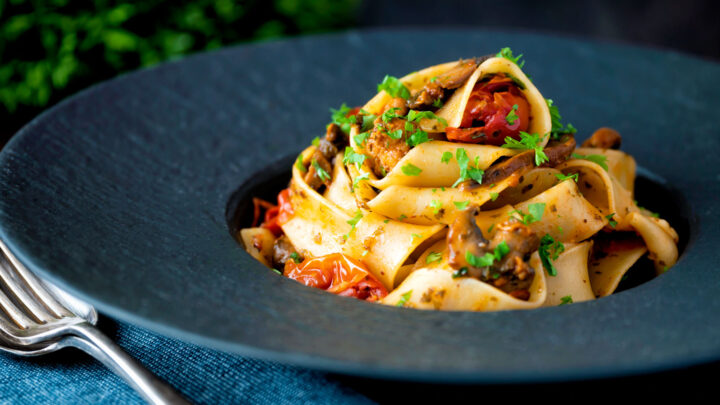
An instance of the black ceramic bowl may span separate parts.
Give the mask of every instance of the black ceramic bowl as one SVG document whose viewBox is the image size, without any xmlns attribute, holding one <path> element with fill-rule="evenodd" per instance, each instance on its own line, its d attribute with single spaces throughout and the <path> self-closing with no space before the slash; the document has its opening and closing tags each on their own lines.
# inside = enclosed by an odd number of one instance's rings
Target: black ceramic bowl
<svg viewBox="0 0 720 405">
<path fill-rule="evenodd" d="M 405 379 L 463 382 L 507 382 L 560 380 L 646 372 L 720 359 L 720 300 L 715 298 L 720 283 L 718 238 L 720 181 L 720 134 L 715 119 L 720 107 L 720 65 L 676 53 L 537 35 L 470 30 L 353 32 L 229 48 L 130 74 L 91 88 L 49 110 L 18 133 L 0 155 L 0 236 L 30 268 L 97 306 L 102 313 L 182 339 L 233 352 L 344 373 Z M 624 148 L 641 166 L 637 199 L 666 218 L 681 232 L 683 253 L 676 267 L 650 282 L 604 299 L 554 308 L 491 313 L 429 312 L 382 306 L 327 294 L 276 275 L 251 258 L 231 236 L 250 195 L 286 180 L 292 159 L 315 135 L 321 135 L 329 118 L 328 107 L 362 104 L 373 95 L 376 83 L 387 73 L 398 76 L 437 63 L 496 51 L 506 45 L 525 55 L 525 69 L 545 97 L 552 98 L 582 138 L 601 126 L 612 126 L 623 134 Z"/>
</svg>

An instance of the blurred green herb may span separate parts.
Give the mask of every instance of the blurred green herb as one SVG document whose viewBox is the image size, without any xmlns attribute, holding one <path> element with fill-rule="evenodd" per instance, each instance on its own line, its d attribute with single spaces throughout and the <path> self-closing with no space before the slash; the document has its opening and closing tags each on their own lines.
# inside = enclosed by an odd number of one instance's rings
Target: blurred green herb
<svg viewBox="0 0 720 405">
<path fill-rule="evenodd" d="M 359 0 L 279 0 L 271 1 L 247 0 L 243 1 L 223 0 L 152 0 L 140 2 L 124 2 L 108 0 L 73 2 L 65 0 L 32 1 L 28 0 L 0 0 L 0 123 L 0 143 L 26 122 L 45 108 L 80 89 L 127 71 L 173 59 L 189 53 L 216 48 L 234 43 L 341 29 L 353 26 Z"/>
</svg>

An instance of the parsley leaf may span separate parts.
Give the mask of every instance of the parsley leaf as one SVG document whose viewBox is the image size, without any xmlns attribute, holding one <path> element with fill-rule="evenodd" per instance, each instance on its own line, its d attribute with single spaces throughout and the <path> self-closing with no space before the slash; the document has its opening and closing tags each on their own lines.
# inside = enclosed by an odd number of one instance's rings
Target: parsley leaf
<svg viewBox="0 0 720 405">
<path fill-rule="evenodd" d="M 392 98 L 399 97 L 405 99 L 409 99 L 411 95 L 409 90 L 397 78 L 389 75 L 386 75 L 381 83 L 377 87 L 378 92 L 385 90 Z"/>
<path fill-rule="evenodd" d="M 307 169 L 303 163 L 303 155 L 301 154 L 299 154 L 296 160 L 295 165 L 297 169 L 303 173 L 307 173 Z"/>
<path fill-rule="evenodd" d="M 519 210 L 514 210 L 510 212 L 510 215 L 517 214 L 520 216 L 520 222 L 526 225 L 536 222 L 540 221 L 542 218 L 546 204 L 544 203 L 533 203 L 528 205 L 528 209 L 529 213 L 525 214 Z"/>
<path fill-rule="evenodd" d="M 460 176 L 451 187 L 455 187 L 460 183 L 469 179 L 473 179 L 475 181 L 480 184 L 482 183 L 482 178 L 484 171 L 473 166 L 469 164 L 470 160 L 465 149 L 463 148 L 458 148 L 456 151 L 456 159 L 458 163 L 460 170 Z M 478 161 L 477 156 L 475 160 L 475 164 L 477 167 Z"/>
<path fill-rule="evenodd" d="M 447 126 L 448 124 L 446 120 L 436 115 L 430 111 L 420 111 L 410 110 L 408 114 L 408 121 L 413 122 L 419 122 L 422 118 L 430 119 L 434 119 L 442 123 L 443 125 Z"/>
<path fill-rule="evenodd" d="M 320 139 L 317 135 L 312 141 L 312 145 L 317 147 L 319 145 Z"/>
<path fill-rule="evenodd" d="M 423 171 L 420 168 L 410 163 L 408 163 L 400 168 L 405 175 L 410 176 L 417 176 Z"/>
<path fill-rule="evenodd" d="M 351 225 L 351 229 L 350 232 L 352 232 L 355 228 L 357 224 L 363 217 L 362 213 L 359 209 L 355 214 L 355 216 L 346 222 Z"/>
<path fill-rule="evenodd" d="M 616 227 L 618 223 L 613 218 L 613 217 L 615 214 L 616 213 L 612 213 L 604 217 L 609 220 L 609 225 L 613 228 L 615 228 Z"/>
<path fill-rule="evenodd" d="M 428 134 L 424 131 L 420 129 L 417 129 L 411 136 L 410 135 L 406 141 L 406 142 L 409 146 L 413 147 L 418 145 L 429 141 Z"/>
<path fill-rule="evenodd" d="M 518 108 L 518 104 L 514 104 L 512 108 L 508 114 L 506 116 L 506 122 L 511 125 L 513 125 L 519 118 L 516 113 L 516 111 Z"/>
<path fill-rule="evenodd" d="M 293 252 L 290 254 L 290 258 L 296 263 L 301 263 L 302 261 L 299 254 L 297 252 Z"/>
<path fill-rule="evenodd" d="M 442 156 L 441 158 L 441 162 L 446 164 L 451 160 L 453 156 L 452 152 L 446 151 L 444 151 Z"/>
<path fill-rule="evenodd" d="M 585 155 L 581 155 L 576 153 L 572 153 L 570 157 L 577 159 L 582 159 L 586 160 L 591 161 L 599 165 L 606 171 L 608 171 L 607 158 L 606 156 L 597 154 Z"/>
<path fill-rule="evenodd" d="M 463 210 L 467 208 L 469 206 L 470 202 L 468 199 L 467 201 L 459 202 L 453 202 L 453 203 L 458 210 Z"/>
<path fill-rule="evenodd" d="M 354 140 L 355 142 L 358 146 L 362 146 L 365 142 L 369 136 L 371 134 L 368 132 L 364 132 L 354 136 Z"/>
<path fill-rule="evenodd" d="M 433 212 L 434 214 L 438 214 L 440 211 L 442 207 L 442 205 L 440 201 L 438 200 L 432 200 L 429 205 L 432 209 L 433 207 Z"/>
<path fill-rule="evenodd" d="M 496 192 L 491 192 L 489 193 L 491 200 L 492 201 L 496 201 L 499 196 L 500 195 Z"/>
<path fill-rule="evenodd" d="M 550 276 L 557 276 L 557 270 L 552 262 L 558 258 L 560 253 L 564 252 L 564 246 L 560 241 L 555 241 L 551 235 L 547 234 L 541 239 L 538 251 L 543 266 Z"/>
<path fill-rule="evenodd" d="M 535 162 L 536 166 L 540 166 L 542 163 L 550 161 L 545 153 L 544 154 L 543 148 L 540 143 L 544 137 L 537 134 L 530 134 L 521 130 L 520 133 L 521 138 L 519 141 L 508 136 L 505 139 L 505 143 L 501 146 L 509 149 L 530 150 L 535 150 Z"/>
<path fill-rule="evenodd" d="M 560 182 L 567 180 L 572 179 L 576 182 L 578 181 L 579 174 L 578 173 L 574 173 L 569 175 L 565 175 L 561 173 L 558 173 L 554 175 L 557 177 Z"/>
<path fill-rule="evenodd" d="M 381 116 L 382 121 L 386 123 L 387 123 L 396 118 L 401 118 L 404 116 L 394 113 L 400 109 L 396 107 L 394 107 L 385 111 Z"/>
<path fill-rule="evenodd" d="M 410 290 L 404 294 L 401 295 L 401 297 L 396 304 L 396 306 L 400 307 L 405 305 L 411 297 L 412 295 L 412 290 Z"/>
<path fill-rule="evenodd" d="M 440 99 L 435 99 L 437 100 L 433 101 L 432 106 L 437 108 L 441 108 L 443 105 L 443 101 Z"/>
<path fill-rule="evenodd" d="M 352 188 L 353 192 L 357 186 L 358 186 L 360 181 L 367 180 L 369 180 L 369 173 L 367 172 L 363 172 L 363 173 L 357 176 L 353 179 Z"/>
<path fill-rule="evenodd" d="M 488 267 L 492 265 L 496 257 L 491 253 L 486 253 L 480 257 L 475 255 L 469 251 L 466 251 L 465 257 L 467 262 L 472 266 L 477 268 Z"/>
<path fill-rule="evenodd" d="M 343 164 L 347 165 L 355 163 L 359 170 L 360 167 L 366 159 L 366 155 L 358 153 L 355 153 L 351 147 L 347 146 L 344 153 Z"/>
<path fill-rule="evenodd" d="M 430 252 L 426 258 L 426 264 L 429 264 L 433 262 L 440 261 L 442 257 L 442 253 L 438 252 Z"/>
<path fill-rule="evenodd" d="M 408 217 L 404 214 L 401 214 L 398 218 L 399 221 L 401 221 L 407 218 Z"/>
<path fill-rule="evenodd" d="M 558 305 L 561 305 L 572 304 L 573 302 L 571 295 L 569 295 L 561 297 L 561 303 Z"/>
<path fill-rule="evenodd" d="M 574 134 L 578 131 L 569 122 L 567 126 L 562 125 L 562 117 L 560 114 L 557 106 L 553 105 L 553 100 L 549 99 L 545 99 L 547 104 L 550 112 L 551 118 L 551 129 L 550 133 L 552 139 L 558 139 L 561 134 L 570 133 Z"/>
<path fill-rule="evenodd" d="M 344 133 L 349 133 L 351 126 L 357 123 L 357 119 L 355 115 L 349 116 L 348 115 L 352 110 L 344 103 L 343 103 L 338 110 L 330 108 L 332 122 L 340 126 Z"/>
<path fill-rule="evenodd" d="M 513 54 L 512 50 L 508 47 L 503 47 L 496 55 L 496 57 L 501 57 L 510 60 L 521 68 L 524 66 L 525 62 L 521 60 L 523 54 L 521 54 L 516 57 Z"/>
<path fill-rule="evenodd" d="M 499 261 L 506 255 L 510 252 L 510 248 L 509 247 L 505 241 L 502 241 L 501 243 L 496 246 L 494 250 L 494 254 L 495 260 Z"/>
<path fill-rule="evenodd" d="M 316 159 L 312 159 L 312 164 L 316 171 L 321 181 L 325 182 L 331 179 L 331 177 L 318 163 Z"/>
<path fill-rule="evenodd" d="M 402 138 L 403 133 L 402 129 L 398 129 L 396 130 L 391 132 L 387 132 L 387 135 L 391 138 L 397 140 Z"/>
</svg>

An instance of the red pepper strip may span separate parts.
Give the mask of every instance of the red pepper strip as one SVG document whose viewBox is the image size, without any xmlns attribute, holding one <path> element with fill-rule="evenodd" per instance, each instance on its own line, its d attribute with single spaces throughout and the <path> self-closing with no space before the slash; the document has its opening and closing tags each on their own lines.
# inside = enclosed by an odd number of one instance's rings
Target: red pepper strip
<svg viewBox="0 0 720 405">
<path fill-rule="evenodd" d="M 289 188 L 281 191 L 277 196 L 278 204 L 277 206 L 263 200 L 255 198 L 253 199 L 255 206 L 255 219 L 253 223 L 253 227 L 257 223 L 257 219 L 259 216 L 259 207 L 261 206 L 266 209 L 264 221 L 261 225 L 261 227 L 268 229 L 277 237 L 283 234 L 281 226 L 289 220 L 294 213 L 290 199 Z"/>
<path fill-rule="evenodd" d="M 388 294 L 387 289 L 368 271 L 363 263 L 340 253 L 335 253 L 315 258 L 308 258 L 299 264 L 291 260 L 285 263 L 284 275 L 305 285 L 325 290 L 338 295 L 352 297 L 369 301 L 378 301 Z"/>
</svg>

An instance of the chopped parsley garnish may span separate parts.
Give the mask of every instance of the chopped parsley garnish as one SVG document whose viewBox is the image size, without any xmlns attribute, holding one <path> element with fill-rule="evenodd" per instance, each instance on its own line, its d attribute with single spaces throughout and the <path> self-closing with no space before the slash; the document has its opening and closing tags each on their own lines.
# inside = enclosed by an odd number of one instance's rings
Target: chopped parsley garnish
<svg viewBox="0 0 720 405">
<path fill-rule="evenodd" d="M 475 255 L 469 251 L 466 251 L 465 257 L 467 262 L 474 267 L 478 268 L 487 267 L 491 266 L 495 261 L 499 261 L 506 255 L 510 252 L 510 248 L 504 240 L 501 243 L 497 245 L 492 253 L 485 253 L 483 256 L 479 257 Z"/>
<path fill-rule="evenodd" d="M 390 222 L 390 219 L 386 219 L 382 221 L 386 224 Z"/>
<path fill-rule="evenodd" d="M 438 77 L 437 76 L 433 76 L 430 80 L 430 82 L 434 82 L 433 83 L 437 80 Z"/>
<path fill-rule="evenodd" d="M 442 153 L 441 162 L 444 163 L 449 163 L 453 156 L 452 152 L 446 151 Z"/>
<path fill-rule="evenodd" d="M 332 122 L 340 126 L 344 133 L 349 133 L 351 126 L 357 123 L 357 119 L 355 115 L 348 116 L 351 110 L 344 102 L 338 110 L 330 108 Z"/>
<path fill-rule="evenodd" d="M 303 163 L 303 155 L 301 154 L 299 154 L 296 160 L 295 164 L 296 168 L 302 172 L 302 173 L 306 173 L 307 171 L 307 169 Z"/>
<path fill-rule="evenodd" d="M 396 118 L 401 118 L 404 116 L 394 113 L 400 109 L 396 107 L 394 107 L 387 110 L 382 114 L 381 118 L 383 122 L 387 123 Z"/>
<path fill-rule="evenodd" d="M 373 128 L 374 124 L 374 122 L 377 117 L 369 112 L 363 109 L 360 109 L 360 113 L 362 117 L 362 125 L 360 130 L 363 131 L 367 131 Z"/>
<path fill-rule="evenodd" d="M 438 214 L 442 208 L 442 205 L 440 201 L 438 200 L 432 200 L 429 205 L 433 210 L 434 215 L 435 214 Z"/>
<path fill-rule="evenodd" d="M 470 160 L 465 149 L 463 148 L 458 148 L 456 151 L 456 159 L 458 163 L 460 170 L 460 176 L 451 187 L 455 187 L 462 182 L 471 179 L 475 181 L 480 184 L 482 183 L 482 178 L 484 171 L 473 166 L 469 164 Z M 478 157 L 475 160 L 476 167 L 478 163 Z"/>
<path fill-rule="evenodd" d="M 422 238 L 422 235 L 416 233 L 412 233 L 411 236 L 413 239 L 413 240 L 417 238 Z"/>
<path fill-rule="evenodd" d="M 463 210 L 467 208 L 469 206 L 470 202 L 469 199 L 468 201 L 458 202 L 453 202 L 453 203 L 458 210 Z"/>
<path fill-rule="evenodd" d="M 401 214 L 398 218 L 399 221 L 401 221 L 407 218 L 408 217 L 404 214 Z"/>
<path fill-rule="evenodd" d="M 557 270 L 552 262 L 557 259 L 564 250 L 564 246 L 560 241 L 555 241 L 551 235 L 547 234 L 541 239 L 538 251 L 542 264 L 545 269 L 550 276 L 557 276 Z"/>
<path fill-rule="evenodd" d="M 492 232 L 493 229 L 495 224 L 491 224 L 487 231 L 488 233 Z"/>
<path fill-rule="evenodd" d="M 616 213 L 612 213 L 604 217 L 609 221 L 609 225 L 613 228 L 615 228 L 616 227 L 618 223 L 613 218 L 613 217 L 615 214 Z"/>
<path fill-rule="evenodd" d="M 296 263 L 301 263 L 302 261 L 299 254 L 297 252 L 293 252 L 290 254 L 290 258 Z"/>
<path fill-rule="evenodd" d="M 505 137 L 505 143 L 501 146 L 509 149 L 530 150 L 535 150 L 535 162 L 536 166 L 540 166 L 542 163 L 550 161 L 545 153 L 544 154 L 543 148 L 540 143 L 544 137 L 537 134 L 530 134 L 521 130 L 520 133 L 521 138 L 519 141 L 510 137 Z"/>
<path fill-rule="evenodd" d="M 569 175 L 567 175 L 560 173 L 555 174 L 555 175 L 558 179 L 561 182 L 567 180 L 572 179 L 576 182 L 578 181 L 579 175 L 578 173 L 574 173 Z"/>
<path fill-rule="evenodd" d="M 433 101 L 432 106 L 437 108 L 441 108 L 443 105 L 443 103 L 441 99 L 435 99 L 437 100 Z"/>
<path fill-rule="evenodd" d="M 397 140 L 402 138 L 403 134 L 403 133 L 402 129 L 396 129 L 398 130 L 386 132 L 388 133 L 386 134 L 391 138 Z"/>
<path fill-rule="evenodd" d="M 424 131 L 420 129 L 417 129 L 414 133 L 407 138 L 406 142 L 409 146 L 414 147 L 418 145 L 429 141 L 428 134 Z"/>
<path fill-rule="evenodd" d="M 495 192 L 491 192 L 489 193 L 491 200 L 491 201 L 495 201 L 499 197 L 499 193 Z"/>
<path fill-rule="evenodd" d="M 446 120 L 436 115 L 430 111 L 420 111 L 410 110 L 407 116 L 409 122 L 417 122 L 423 118 L 436 120 L 440 122 L 447 127 L 448 124 Z"/>
<path fill-rule="evenodd" d="M 406 175 L 409 176 L 417 176 L 423 171 L 420 168 L 410 163 L 408 163 L 401 167 L 402 172 Z"/>
<path fill-rule="evenodd" d="M 512 108 L 508 114 L 506 116 L 506 122 L 511 125 L 513 125 L 519 118 L 516 113 L 516 111 L 518 108 L 518 104 L 514 104 Z"/>
<path fill-rule="evenodd" d="M 312 164 L 316 171 L 320 180 L 324 182 L 330 180 L 331 176 L 319 165 L 316 159 L 312 159 Z"/>
<path fill-rule="evenodd" d="M 560 114 L 557 106 L 553 105 L 553 100 L 549 99 L 545 99 L 547 104 L 550 112 L 551 118 L 551 129 L 550 133 L 552 139 L 558 139 L 561 134 L 570 133 L 574 134 L 578 131 L 569 122 L 566 127 L 562 123 L 562 117 Z"/>
<path fill-rule="evenodd" d="M 273 268 L 272 270 L 278 274 L 283 275 L 283 274 L 280 270 Z"/>
<path fill-rule="evenodd" d="M 405 305 L 408 301 L 412 295 L 412 289 L 404 294 L 401 295 L 401 297 L 396 304 L 396 306 L 400 307 Z"/>
<path fill-rule="evenodd" d="M 400 97 L 404 99 L 409 99 L 411 95 L 409 90 L 402 83 L 398 78 L 388 75 L 386 75 L 381 83 L 377 87 L 378 92 L 385 90 L 392 98 Z"/>
<path fill-rule="evenodd" d="M 351 225 L 352 229 L 354 229 L 356 225 L 363 216 L 361 211 L 360 210 L 356 211 L 356 212 L 354 217 L 347 221 L 347 223 Z"/>
<path fill-rule="evenodd" d="M 501 57 L 510 60 L 521 68 L 524 66 L 525 62 L 521 60 L 523 54 L 521 54 L 516 57 L 513 54 L 512 50 L 508 47 L 503 47 L 496 55 L 496 57 Z"/>
<path fill-rule="evenodd" d="M 606 171 L 608 171 L 607 158 L 606 156 L 597 154 L 585 155 L 581 155 L 576 153 L 572 153 L 570 157 L 577 159 L 582 159 L 590 161 L 595 163 L 599 165 Z"/>
<path fill-rule="evenodd" d="M 365 142 L 369 136 L 371 134 L 368 132 L 364 132 L 354 136 L 354 140 L 355 142 L 358 146 L 362 146 Z"/>
<path fill-rule="evenodd" d="M 462 277 L 467 276 L 468 272 L 468 268 L 464 267 L 463 268 L 453 271 L 452 276 L 452 278 L 458 278 Z"/>
<path fill-rule="evenodd" d="M 319 145 L 320 139 L 317 135 L 312 141 L 312 145 L 317 147 Z"/>
<path fill-rule="evenodd" d="M 345 149 L 343 161 L 344 165 L 355 164 L 359 170 L 361 165 L 362 165 L 366 158 L 366 155 L 358 153 L 355 153 L 351 147 L 347 146 Z"/>
<path fill-rule="evenodd" d="M 521 223 L 527 225 L 541 220 L 545 209 L 546 203 L 533 203 L 528 205 L 528 214 L 524 214 L 521 210 L 515 210 L 511 211 L 510 215 L 517 214 L 521 217 L 519 219 Z"/>
<path fill-rule="evenodd" d="M 571 295 L 569 295 L 561 297 L 561 303 L 558 305 L 561 305 L 572 304 L 573 302 Z"/>
<path fill-rule="evenodd" d="M 360 181 L 367 180 L 369 180 L 369 174 L 368 172 L 364 172 L 359 175 L 354 178 L 356 179 L 353 179 L 352 188 L 353 192 L 357 186 L 358 186 Z"/>
<path fill-rule="evenodd" d="M 442 253 L 440 252 L 430 252 L 426 258 L 426 264 L 429 264 L 435 262 L 440 261 L 442 257 Z"/>
</svg>

